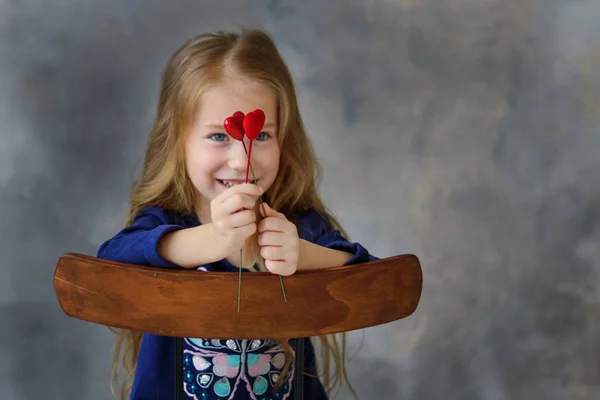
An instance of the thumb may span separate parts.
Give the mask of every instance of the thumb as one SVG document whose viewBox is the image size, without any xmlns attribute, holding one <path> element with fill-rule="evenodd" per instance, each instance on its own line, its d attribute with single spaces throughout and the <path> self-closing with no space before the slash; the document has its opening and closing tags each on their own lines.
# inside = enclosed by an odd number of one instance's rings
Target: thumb
<svg viewBox="0 0 600 400">
<path fill-rule="evenodd" d="M 284 215 L 271 208 L 266 202 L 263 202 L 262 206 L 260 207 L 261 213 L 265 218 L 269 217 L 273 217 L 285 219 Z"/>
</svg>

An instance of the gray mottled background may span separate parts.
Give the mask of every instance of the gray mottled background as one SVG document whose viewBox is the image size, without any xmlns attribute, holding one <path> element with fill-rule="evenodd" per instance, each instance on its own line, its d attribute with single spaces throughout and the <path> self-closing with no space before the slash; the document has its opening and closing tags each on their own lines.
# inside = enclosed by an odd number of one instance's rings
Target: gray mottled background
<svg viewBox="0 0 600 400">
<path fill-rule="evenodd" d="M 352 355 L 363 344 L 348 369 L 362 399 L 451 400 L 600 399 L 600 163 L 600 3 L 596 0 L 488 0 L 248 1 L 124 1 L 0 1 L 0 399 L 107 399 L 112 337 L 107 328 L 67 318 L 58 307 L 52 285 L 53 269 L 60 254 L 69 251 L 94 254 L 100 243 L 119 229 L 126 214 L 129 185 L 139 168 L 156 101 L 159 75 L 168 55 L 191 35 L 211 29 L 261 25 L 272 33 L 297 80 L 303 113 L 326 171 L 321 194 L 353 237 L 381 257 L 413 252 L 421 258 L 424 272 L 423 301 L 412 318 L 351 334 Z"/>
</svg>

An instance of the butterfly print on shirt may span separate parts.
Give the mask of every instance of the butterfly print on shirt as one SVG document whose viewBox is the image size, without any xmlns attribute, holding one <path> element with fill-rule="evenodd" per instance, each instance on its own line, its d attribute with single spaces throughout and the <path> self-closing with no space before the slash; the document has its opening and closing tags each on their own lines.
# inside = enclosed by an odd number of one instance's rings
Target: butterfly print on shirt
<svg viewBox="0 0 600 400">
<path fill-rule="evenodd" d="M 290 365 L 285 378 L 276 393 L 272 389 L 279 379 L 286 362 L 286 355 L 284 349 L 274 340 L 230 340 L 186 338 L 184 356 L 184 389 L 188 396 L 195 400 L 222 399 L 230 400 L 235 398 L 238 391 L 246 392 L 251 400 L 284 400 L 289 398 L 294 374 L 294 364 Z"/>
</svg>

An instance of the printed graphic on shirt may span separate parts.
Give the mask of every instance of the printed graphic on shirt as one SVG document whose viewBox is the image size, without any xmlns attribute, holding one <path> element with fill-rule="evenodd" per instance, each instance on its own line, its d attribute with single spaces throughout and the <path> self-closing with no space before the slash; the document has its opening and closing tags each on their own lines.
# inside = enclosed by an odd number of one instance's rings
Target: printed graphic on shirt
<svg viewBox="0 0 600 400">
<path fill-rule="evenodd" d="M 284 400 L 289 398 L 294 374 L 294 366 L 292 362 L 277 392 L 274 392 L 274 388 L 286 363 L 286 353 L 276 340 L 227 340 L 186 338 L 184 354 L 184 389 L 188 396 L 195 400 L 247 398 L 254 400 Z M 240 395 L 240 391 L 246 394 Z"/>
</svg>

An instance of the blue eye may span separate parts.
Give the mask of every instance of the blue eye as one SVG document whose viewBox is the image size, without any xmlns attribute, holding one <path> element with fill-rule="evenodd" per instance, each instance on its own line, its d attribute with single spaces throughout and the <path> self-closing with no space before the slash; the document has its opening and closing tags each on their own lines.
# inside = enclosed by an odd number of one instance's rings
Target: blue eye
<svg viewBox="0 0 600 400">
<path fill-rule="evenodd" d="M 211 140 L 212 139 L 216 141 L 223 141 L 225 140 L 227 135 L 226 135 L 222 133 L 216 133 L 211 136 Z"/>
<path fill-rule="evenodd" d="M 257 136 L 256 140 L 266 140 L 268 138 L 268 134 L 266 132 L 262 132 Z"/>
</svg>

